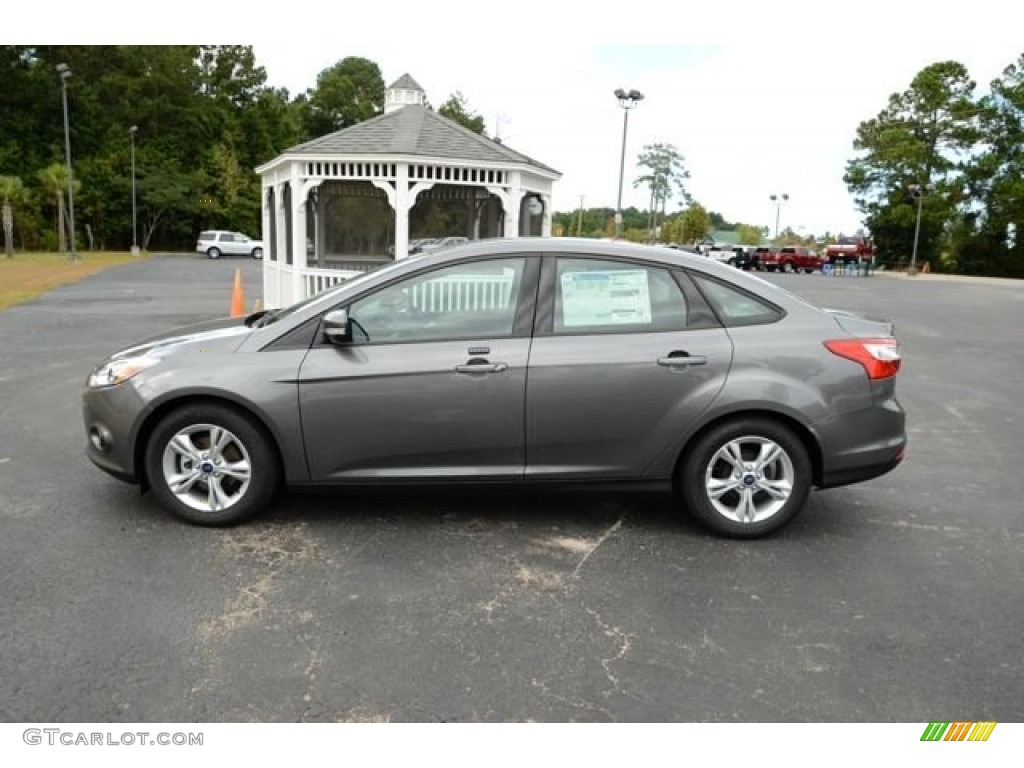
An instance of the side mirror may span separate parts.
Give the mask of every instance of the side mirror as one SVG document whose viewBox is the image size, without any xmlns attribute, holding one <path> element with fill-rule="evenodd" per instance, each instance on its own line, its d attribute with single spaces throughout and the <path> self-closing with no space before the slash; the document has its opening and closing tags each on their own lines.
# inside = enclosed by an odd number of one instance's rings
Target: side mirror
<svg viewBox="0 0 1024 768">
<path fill-rule="evenodd" d="M 347 309 L 339 309 L 328 312 L 324 317 L 324 333 L 328 341 L 332 343 L 343 343 L 351 340 L 351 328 L 349 316 Z"/>
</svg>

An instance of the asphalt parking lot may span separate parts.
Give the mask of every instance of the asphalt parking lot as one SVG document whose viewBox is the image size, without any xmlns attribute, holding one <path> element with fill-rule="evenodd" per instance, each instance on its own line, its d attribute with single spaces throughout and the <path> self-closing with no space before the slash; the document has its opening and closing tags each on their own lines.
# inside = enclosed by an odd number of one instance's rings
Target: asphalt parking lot
<svg viewBox="0 0 1024 768">
<path fill-rule="evenodd" d="M 906 359 L 897 390 L 908 412 L 909 455 L 900 469 L 866 484 L 812 494 L 803 516 L 776 538 L 749 543 L 715 539 L 676 512 L 669 497 L 584 494 L 285 495 L 255 524 L 228 530 L 195 529 L 169 518 L 149 496 L 102 474 L 85 459 L 79 391 L 91 366 L 122 346 L 172 325 L 228 313 L 234 269 L 243 269 L 248 306 L 260 295 L 257 262 L 177 257 L 123 265 L 0 314 L 0 719 L 43 722 L 336 721 L 846 721 L 1023 720 L 1024 474 L 1021 470 L 1024 284 L 937 278 L 770 276 L 816 303 L 888 316 L 895 321 Z"/>
</svg>

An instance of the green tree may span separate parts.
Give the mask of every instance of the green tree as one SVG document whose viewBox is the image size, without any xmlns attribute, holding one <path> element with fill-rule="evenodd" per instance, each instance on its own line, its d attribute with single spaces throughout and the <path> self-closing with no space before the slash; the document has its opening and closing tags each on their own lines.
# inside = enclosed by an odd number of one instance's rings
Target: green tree
<svg viewBox="0 0 1024 768">
<path fill-rule="evenodd" d="M 54 163 L 39 171 L 38 177 L 44 188 L 55 197 L 56 226 L 58 249 L 61 253 L 67 250 L 67 225 L 65 211 L 65 192 L 68 186 L 68 179 L 65 165 L 58 163 Z"/>
<path fill-rule="evenodd" d="M 437 110 L 439 114 L 480 135 L 486 135 L 484 118 L 470 110 L 465 98 L 461 92 L 457 91 Z"/>
<path fill-rule="evenodd" d="M 962 200 L 962 166 L 978 137 L 977 122 L 978 109 L 973 94 L 975 86 L 963 65 L 951 60 L 930 65 L 917 74 L 906 91 L 890 95 L 887 105 L 877 116 L 860 124 L 853 146 L 858 155 L 849 161 L 844 178 L 876 241 L 882 254 L 908 255 L 911 251 L 917 206 L 908 192 L 913 185 L 921 185 L 927 190 L 923 200 L 919 256 L 922 260 L 935 258 L 940 248 L 940 238 Z"/>
<path fill-rule="evenodd" d="M 694 202 L 679 215 L 680 239 L 682 243 L 694 244 L 700 241 L 712 231 L 711 219 L 706 209 L 698 203 Z"/>
<path fill-rule="evenodd" d="M 658 226 L 658 213 L 660 209 L 663 219 L 667 203 L 677 192 L 681 194 L 684 200 L 688 199 L 684 181 L 690 177 L 685 167 L 684 158 L 672 144 L 655 143 L 650 145 L 645 145 L 637 160 L 637 166 L 647 171 L 634 181 L 634 187 L 647 187 L 650 192 L 650 199 L 648 228 L 653 232 Z"/>
<path fill-rule="evenodd" d="M 976 154 L 967 165 L 965 173 L 969 195 L 960 220 L 954 228 L 951 259 L 959 270 L 982 274 L 995 274 L 1024 277 L 1024 148 L 1024 54 L 992 82 L 989 95 L 982 100 L 980 114 L 983 151 Z"/>
<path fill-rule="evenodd" d="M 764 237 L 764 228 L 745 224 L 739 224 L 736 228 L 740 243 L 750 245 L 759 245 Z"/>
<path fill-rule="evenodd" d="M 2 198 L 2 211 L 0 217 L 2 221 L 4 236 L 4 249 L 7 258 L 13 258 L 13 204 L 24 199 L 25 191 L 23 183 L 19 177 L 15 176 L 3 175 L 0 179 L 0 198 Z"/>
<path fill-rule="evenodd" d="M 385 85 L 378 65 L 368 59 L 357 57 L 347 57 L 319 74 L 315 88 L 307 92 L 308 107 L 305 112 L 306 134 L 311 138 L 334 132 L 374 117 L 383 110 Z"/>
</svg>

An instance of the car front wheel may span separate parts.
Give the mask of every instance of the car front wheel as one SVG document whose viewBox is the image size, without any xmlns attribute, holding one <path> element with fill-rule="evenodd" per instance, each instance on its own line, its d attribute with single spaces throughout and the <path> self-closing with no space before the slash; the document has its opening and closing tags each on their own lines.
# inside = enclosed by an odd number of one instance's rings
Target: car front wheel
<svg viewBox="0 0 1024 768">
<path fill-rule="evenodd" d="M 216 247 L 212 247 L 207 250 L 206 254 L 209 259 L 219 259 L 221 255 L 221 251 Z"/>
<path fill-rule="evenodd" d="M 151 489 L 162 505 L 178 517 L 198 525 L 221 526 L 238 524 L 254 517 L 268 504 L 277 490 L 280 480 L 280 471 L 276 456 L 265 432 L 249 418 L 234 409 L 215 404 L 194 404 L 181 407 L 167 415 L 152 433 L 146 449 L 146 470 Z"/>
<path fill-rule="evenodd" d="M 699 521 L 719 535 L 737 538 L 756 538 L 774 533 L 793 519 L 804 507 L 812 482 L 812 467 L 807 448 L 792 430 L 778 422 L 757 418 L 743 418 L 717 426 L 699 438 L 688 453 L 680 470 L 679 489 L 684 505 Z"/>
</svg>

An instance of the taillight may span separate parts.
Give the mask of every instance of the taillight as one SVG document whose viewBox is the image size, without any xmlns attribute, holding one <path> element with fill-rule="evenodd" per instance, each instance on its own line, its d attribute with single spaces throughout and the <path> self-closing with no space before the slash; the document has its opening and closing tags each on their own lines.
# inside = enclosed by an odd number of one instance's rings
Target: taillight
<svg viewBox="0 0 1024 768">
<path fill-rule="evenodd" d="M 830 340 L 823 343 L 833 354 L 861 364 L 871 380 L 883 379 L 895 376 L 900 367 L 901 361 L 899 341 L 887 336 L 886 338 L 859 338 Z"/>
</svg>

